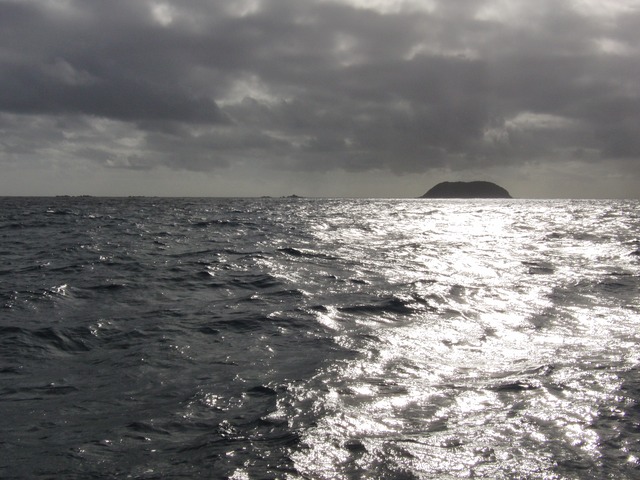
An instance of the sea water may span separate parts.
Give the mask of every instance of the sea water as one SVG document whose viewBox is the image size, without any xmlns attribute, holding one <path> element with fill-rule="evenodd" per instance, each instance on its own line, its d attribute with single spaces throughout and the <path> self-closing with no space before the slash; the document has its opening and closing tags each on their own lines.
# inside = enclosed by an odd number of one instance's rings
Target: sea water
<svg viewBox="0 0 640 480">
<path fill-rule="evenodd" d="M 68 478 L 397 479 L 486 478 L 505 479 L 640 478 L 640 202 L 615 200 L 460 200 L 85 198 L 1 198 L 0 208 L 0 478 Z"/>
</svg>

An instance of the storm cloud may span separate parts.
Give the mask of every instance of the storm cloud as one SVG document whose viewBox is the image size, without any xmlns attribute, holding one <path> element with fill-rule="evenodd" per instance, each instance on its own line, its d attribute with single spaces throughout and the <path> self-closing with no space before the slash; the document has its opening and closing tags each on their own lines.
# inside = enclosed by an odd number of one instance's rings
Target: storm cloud
<svg viewBox="0 0 640 480">
<path fill-rule="evenodd" d="M 193 172 L 223 176 L 224 172 L 277 172 L 282 176 L 316 175 L 329 172 L 400 177 L 448 173 L 453 179 L 480 172 L 510 172 L 515 181 L 533 170 L 569 174 L 578 168 L 582 173 L 581 181 L 593 181 L 605 174 L 640 181 L 640 1 L 569 1 L 344 1 L 246 0 L 230 2 L 202 0 L 160 1 L 0 0 L 0 164 L 13 169 L 15 179 L 21 170 L 50 168 L 143 171 Z M 624 196 L 639 194 L 627 189 Z"/>
</svg>

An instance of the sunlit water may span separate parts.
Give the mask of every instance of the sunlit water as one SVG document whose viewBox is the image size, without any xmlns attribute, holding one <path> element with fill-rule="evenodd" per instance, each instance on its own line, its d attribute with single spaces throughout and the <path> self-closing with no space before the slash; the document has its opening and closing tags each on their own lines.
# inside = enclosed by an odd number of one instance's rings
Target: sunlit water
<svg viewBox="0 0 640 480">
<path fill-rule="evenodd" d="M 0 198 L 0 478 L 288 478 L 292 479 L 423 478 L 640 478 L 640 201 L 203 199 Z"/>
</svg>

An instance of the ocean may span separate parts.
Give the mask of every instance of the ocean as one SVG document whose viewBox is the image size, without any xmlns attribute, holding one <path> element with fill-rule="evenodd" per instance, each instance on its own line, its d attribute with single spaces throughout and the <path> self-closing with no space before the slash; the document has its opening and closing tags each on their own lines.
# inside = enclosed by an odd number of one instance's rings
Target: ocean
<svg viewBox="0 0 640 480">
<path fill-rule="evenodd" d="M 0 475 L 4 479 L 458 479 L 640 479 L 640 202 L 636 200 L 478 200 L 237 198 L 4 198 L 0 198 Z"/>
</svg>

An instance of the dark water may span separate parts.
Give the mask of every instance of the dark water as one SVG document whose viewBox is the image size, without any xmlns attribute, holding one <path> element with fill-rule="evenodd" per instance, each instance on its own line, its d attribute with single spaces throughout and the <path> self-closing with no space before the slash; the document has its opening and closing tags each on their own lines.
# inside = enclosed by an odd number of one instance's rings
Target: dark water
<svg viewBox="0 0 640 480">
<path fill-rule="evenodd" d="M 454 201 L 381 200 L 0 198 L 0 478 L 307 478 L 311 479 L 404 478 L 640 478 L 640 201 Z"/>
</svg>

